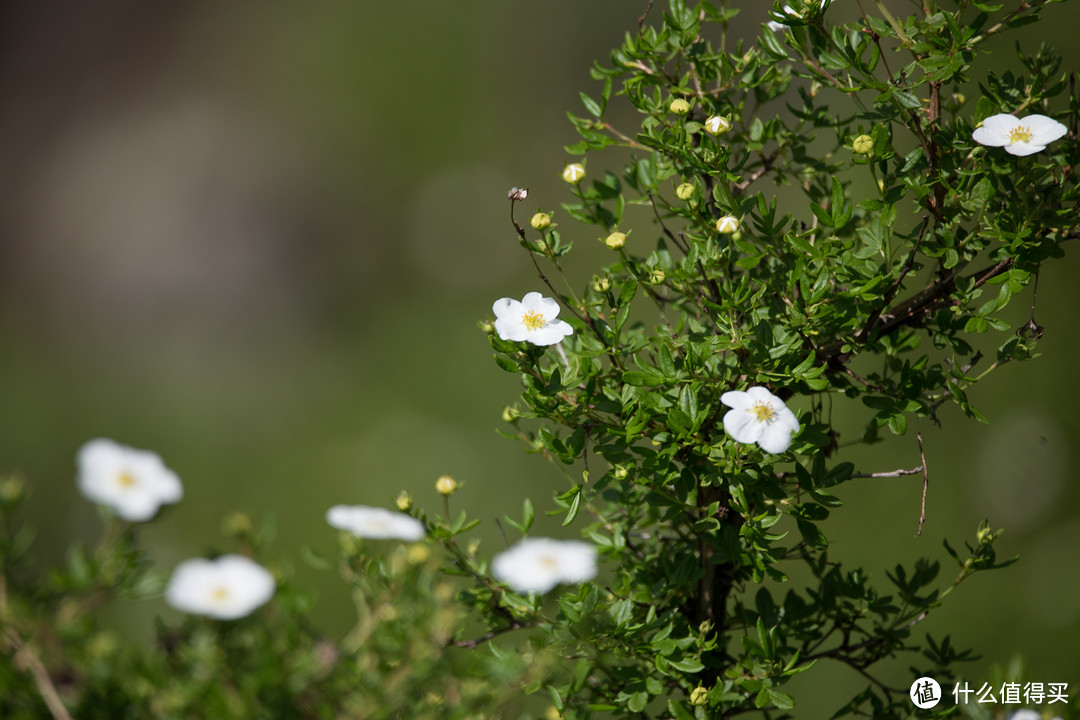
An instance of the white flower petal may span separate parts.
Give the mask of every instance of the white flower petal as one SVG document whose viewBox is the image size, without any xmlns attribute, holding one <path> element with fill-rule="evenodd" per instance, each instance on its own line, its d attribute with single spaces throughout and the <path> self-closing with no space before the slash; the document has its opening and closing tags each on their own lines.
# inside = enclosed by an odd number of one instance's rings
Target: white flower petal
<svg viewBox="0 0 1080 720">
<path fill-rule="evenodd" d="M 330 508 L 326 514 L 326 521 L 334 528 L 348 532 L 358 537 L 372 539 L 394 539 L 408 541 L 416 541 L 425 537 L 426 529 L 420 521 L 406 514 L 381 508 L 358 505 L 353 506 L 337 505 Z"/>
<path fill-rule="evenodd" d="M 559 342 L 565 337 L 573 334 L 573 329 L 567 322 L 560 320 L 555 320 L 554 322 L 550 322 L 538 329 L 530 332 L 527 338 L 528 341 L 538 346 L 545 346 L 554 344 Z"/>
<path fill-rule="evenodd" d="M 1049 117 L 1037 114 L 1024 117 L 1020 123 L 1032 130 L 1032 144 L 1045 146 L 1051 142 L 1058 140 L 1068 132 L 1068 128 L 1063 124 Z"/>
<path fill-rule="evenodd" d="M 560 308 L 556 300 L 544 297 L 538 292 L 529 292 L 520 302 L 509 298 L 499 299 L 492 307 L 497 319 L 493 325 L 499 337 L 505 340 L 517 342 L 526 341 L 538 346 L 546 346 L 560 342 L 563 338 L 573 333 L 573 327 L 564 321 L 556 319 Z"/>
<path fill-rule="evenodd" d="M 766 388 L 762 386 L 751 386 L 746 392 L 750 399 L 754 405 L 761 404 L 765 404 L 775 408 L 783 405 L 783 402 Z"/>
<path fill-rule="evenodd" d="M 530 332 L 521 321 L 520 318 L 497 318 L 494 324 L 496 332 L 501 339 L 509 341 L 518 342 L 526 340 Z"/>
<path fill-rule="evenodd" d="M 732 408 L 739 409 L 750 408 L 753 404 L 753 400 L 745 391 L 729 391 L 722 394 L 721 399 L 722 404 Z"/>
<path fill-rule="evenodd" d="M 764 423 L 759 422 L 750 408 L 729 410 L 723 417 L 723 422 L 726 432 L 737 442 L 749 444 L 757 442 L 763 431 Z"/>
<path fill-rule="evenodd" d="M 494 302 L 492 309 L 497 319 L 510 318 L 520 316 L 521 312 L 520 307 L 521 303 L 511 298 L 502 298 Z"/>
<path fill-rule="evenodd" d="M 790 447 L 792 433 L 789 427 L 778 423 L 774 422 L 772 423 L 763 423 L 763 429 L 757 442 L 762 449 L 769 453 L 776 454 L 780 454 L 784 452 Z"/>
<path fill-rule="evenodd" d="M 1046 146 L 1023 142 L 1015 142 L 1004 146 L 1007 153 L 1017 156 L 1027 156 L 1044 150 Z"/>
</svg>

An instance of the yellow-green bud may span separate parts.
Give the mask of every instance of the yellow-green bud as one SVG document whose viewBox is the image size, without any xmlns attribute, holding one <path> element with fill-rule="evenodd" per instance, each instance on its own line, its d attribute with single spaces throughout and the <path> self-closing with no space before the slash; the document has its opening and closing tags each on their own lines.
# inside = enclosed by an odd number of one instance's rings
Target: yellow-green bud
<svg viewBox="0 0 1080 720">
<path fill-rule="evenodd" d="M 538 212 L 532 216 L 530 223 L 533 228 L 537 230 L 542 230 L 551 224 L 551 216 L 542 212 Z"/>
<path fill-rule="evenodd" d="M 422 564 L 427 561 L 430 556 L 430 550 L 428 546 L 422 543 L 415 543 L 408 547 L 406 555 L 406 559 L 409 564 L 414 566 Z"/>
<path fill-rule="evenodd" d="M 597 293 L 604 293 L 608 291 L 611 285 L 609 277 L 599 277 L 594 275 L 592 287 Z"/>
<path fill-rule="evenodd" d="M 246 514 L 242 512 L 235 512 L 225 518 L 223 522 L 223 531 L 226 536 L 233 537 L 241 537 L 249 534 L 253 531 L 253 526 L 250 517 Z"/>
<path fill-rule="evenodd" d="M 678 199 L 685 201 L 693 197 L 695 189 L 691 183 L 683 183 L 676 187 L 675 193 Z"/>
<path fill-rule="evenodd" d="M 510 423 L 516 421 L 520 416 L 520 411 L 518 411 L 516 407 L 505 406 L 502 413 L 502 418 L 504 422 Z"/>
<path fill-rule="evenodd" d="M 708 699 L 708 690 L 701 686 L 699 686 L 693 690 L 690 696 L 690 705 L 699 706 L 705 705 Z"/>
<path fill-rule="evenodd" d="M 609 248 L 615 249 L 622 248 L 625 244 L 626 238 L 626 234 L 621 232 L 613 232 L 604 241 Z"/>
<path fill-rule="evenodd" d="M 725 215 L 717 220 L 716 225 L 717 231 L 722 234 L 731 234 L 736 232 L 739 227 L 739 223 L 738 219 L 730 215 Z"/>
<path fill-rule="evenodd" d="M 852 144 L 853 151 L 858 154 L 869 155 L 873 151 L 874 145 L 873 138 L 868 135 L 863 134 L 855 138 Z"/>
<path fill-rule="evenodd" d="M 689 102 L 681 98 L 677 98 L 672 100 L 669 106 L 669 111 L 674 114 L 680 115 L 684 115 L 688 113 L 690 109 L 690 105 Z"/>
<path fill-rule="evenodd" d="M 666 278 L 666 275 L 663 269 L 659 268 L 651 270 L 649 277 L 649 283 L 654 285 L 663 283 Z"/>
<path fill-rule="evenodd" d="M 407 511 L 412 507 L 413 501 L 409 492 L 403 489 L 398 495 L 395 501 L 396 505 L 400 511 L 404 512 Z"/>
<path fill-rule="evenodd" d="M 966 98 L 964 94 L 960 93 L 953 93 L 951 97 L 952 102 L 958 107 L 964 105 L 966 102 Z"/>
<path fill-rule="evenodd" d="M 0 504 L 14 504 L 20 501 L 23 497 L 25 490 L 25 484 L 21 477 L 13 476 L 4 477 L 0 482 Z"/>
<path fill-rule="evenodd" d="M 613 472 L 615 479 L 620 480 L 625 479 L 628 474 L 628 469 L 625 465 L 617 464 L 614 468 Z"/>
<path fill-rule="evenodd" d="M 484 320 L 479 323 L 480 328 L 482 332 L 490 334 L 490 333 L 494 332 L 494 324 L 489 320 Z"/>
<path fill-rule="evenodd" d="M 583 165 L 579 163 L 567 164 L 562 173 L 562 178 L 569 183 L 575 184 L 581 181 L 585 175 L 585 169 Z"/>
<path fill-rule="evenodd" d="M 731 127 L 731 122 L 729 118 L 715 115 L 708 117 L 704 124 L 706 131 L 714 135 L 720 135 L 726 133 Z"/>
<path fill-rule="evenodd" d="M 451 475 L 447 474 L 438 478 L 436 482 L 436 490 L 441 494 L 448 496 L 459 490 L 460 485 Z"/>
</svg>

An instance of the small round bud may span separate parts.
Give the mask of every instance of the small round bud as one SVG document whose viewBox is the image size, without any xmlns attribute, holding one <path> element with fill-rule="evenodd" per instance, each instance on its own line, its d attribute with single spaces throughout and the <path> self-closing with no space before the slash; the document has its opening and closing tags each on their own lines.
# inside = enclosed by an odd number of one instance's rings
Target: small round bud
<svg viewBox="0 0 1080 720">
<path fill-rule="evenodd" d="M 863 134 L 855 138 L 852 144 L 853 151 L 858 154 L 868 155 L 872 153 L 874 146 L 873 138 L 868 135 Z"/>
<path fill-rule="evenodd" d="M 976 533 L 977 541 L 981 544 L 988 544 L 994 540 L 994 534 L 988 525 L 983 525 L 978 528 Z"/>
<path fill-rule="evenodd" d="M 425 563 L 429 558 L 431 553 L 429 547 L 422 543 L 415 543 L 408 547 L 406 555 L 406 559 L 409 564 L 415 566 Z"/>
<path fill-rule="evenodd" d="M 695 190 L 694 186 L 690 183 L 683 183 L 676 187 L 675 191 L 677 198 L 684 201 L 692 198 Z"/>
<path fill-rule="evenodd" d="M 21 477 L 13 476 L 4 477 L 0 482 L 0 504 L 7 505 L 13 505 L 19 502 L 23 498 L 25 491 L 25 484 Z"/>
<path fill-rule="evenodd" d="M 480 329 L 484 332 L 488 334 L 494 332 L 494 324 L 489 320 L 484 320 L 479 323 Z"/>
<path fill-rule="evenodd" d="M 617 464 L 613 470 L 613 474 L 616 480 L 620 480 L 625 479 L 628 475 L 628 469 L 625 465 Z"/>
<path fill-rule="evenodd" d="M 684 115 L 688 113 L 690 109 L 690 105 L 689 102 L 681 98 L 677 98 L 672 100 L 669 106 L 669 111 L 674 114 L 679 115 Z"/>
<path fill-rule="evenodd" d="M 626 239 L 626 234 L 621 232 L 613 232 L 604 241 L 609 248 L 616 249 L 621 248 L 625 245 Z"/>
<path fill-rule="evenodd" d="M 502 419 L 504 422 L 511 423 L 516 421 L 521 416 L 520 412 L 517 408 L 510 406 L 505 406 L 502 412 Z"/>
<path fill-rule="evenodd" d="M 519 201 L 526 199 L 528 195 L 528 188 L 520 188 L 514 187 L 508 192 L 507 199 Z"/>
<path fill-rule="evenodd" d="M 951 97 L 952 101 L 959 106 L 966 103 L 966 98 L 964 94 L 960 93 L 953 93 Z"/>
<path fill-rule="evenodd" d="M 592 286 L 595 291 L 599 293 L 604 293 L 610 290 L 611 284 L 609 277 L 605 277 L 594 276 Z"/>
<path fill-rule="evenodd" d="M 708 692 L 703 686 L 699 686 L 693 690 L 690 697 L 690 705 L 699 706 L 705 705 L 708 699 Z"/>
<path fill-rule="evenodd" d="M 707 132 L 714 135 L 720 135 L 726 133 L 731 127 L 731 122 L 729 118 L 721 116 L 715 115 L 706 119 L 704 126 Z"/>
<path fill-rule="evenodd" d="M 663 283 L 666 278 L 665 270 L 659 268 L 651 270 L 648 281 L 649 283 L 655 285 Z"/>
<path fill-rule="evenodd" d="M 395 503 L 398 509 L 403 512 L 407 511 L 412 507 L 413 501 L 408 491 L 402 490 L 398 495 L 395 501 Z"/>
<path fill-rule="evenodd" d="M 438 478 L 436 482 L 436 490 L 441 494 L 448 496 L 459 490 L 460 485 L 453 477 L 448 474 Z"/>
<path fill-rule="evenodd" d="M 551 224 L 551 217 L 546 213 L 538 212 L 531 217 L 530 224 L 535 230 L 542 230 Z"/>
<path fill-rule="evenodd" d="M 575 184 L 581 181 L 585 175 L 585 169 L 583 165 L 579 163 L 567 164 L 562 173 L 562 178 L 569 183 Z"/>
<path fill-rule="evenodd" d="M 253 530 L 252 522 L 249 516 L 242 512 L 235 512 L 225 518 L 222 524 L 223 533 L 227 536 L 233 538 L 239 538 L 250 534 Z"/>
<path fill-rule="evenodd" d="M 725 215 L 717 220 L 716 225 L 717 231 L 722 234 L 731 234 L 736 232 L 739 227 L 739 223 L 738 219 L 730 215 Z"/>
</svg>

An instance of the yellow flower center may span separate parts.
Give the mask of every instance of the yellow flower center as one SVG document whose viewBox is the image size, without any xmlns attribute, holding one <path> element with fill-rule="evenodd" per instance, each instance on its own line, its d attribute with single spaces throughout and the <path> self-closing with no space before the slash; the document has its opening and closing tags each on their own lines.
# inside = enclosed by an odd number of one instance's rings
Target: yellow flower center
<svg viewBox="0 0 1080 720">
<path fill-rule="evenodd" d="M 212 591 L 211 596 L 213 601 L 219 603 L 224 601 L 228 597 L 229 593 L 228 589 L 223 586 L 218 586 Z"/>
<path fill-rule="evenodd" d="M 760 422 L 768 422 L 775 416 L 775 412 L 771 406 L 763 403 L 759 403 L 753 406 L 752 410 L 756 418 Z"/>
<path fill-rule="evenodd" d="M 538 558 L 538 564 L 542 567 L 546 569 L 552 569 L 556 567 L 557 563 L 554 557 L 549 555 L 543 555 Z"/>
<path fill-rule="evenodd" d="M 134 475 L 126 470 L 119 473 L 117 477 L 117 484 L 122 488 L 127 489 L 136 485 L 137 481 Z"/>
<path fill-rule="evenodd" d="M 545 321 L 543 315 L 535 311 L 528 311 L 522 317 L 522 322 L 529 330 L 536 330 L 542 327 Z"/>
<path fill-rule="evenodd" d="M 1032 132 L 1030 128 L 1023 126 L 1018 126 L 1009 131 L 1009 139 L 1010 143 L 1030 142 L 1032 138 Z"/>
</svg>

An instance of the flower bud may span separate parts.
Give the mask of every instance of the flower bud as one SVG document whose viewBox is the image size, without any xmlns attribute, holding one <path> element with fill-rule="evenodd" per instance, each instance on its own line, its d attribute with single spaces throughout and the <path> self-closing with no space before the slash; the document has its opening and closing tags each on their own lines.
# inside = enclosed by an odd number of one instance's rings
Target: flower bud
<svg viewBox="0 0 1080 720">
<path fill-rule="evenodd" d="M 717 220 L 716 225 L 717 231 L 722 234 L 731 234 L 736 232 L 739 227 L 739 223 L 738 219 L 730 215 L 725 215 Z"/>
<path fill-rule="evenodd" d="M 674 114 L 679 115 L 684 115 L 688 113 L 690 109 L 690 105 L 689 102 L 681 98 L 677 98 L 672 100 L 669 106 L 669 111 Z"/>
<path fill-rule="evenodd" d="M 25 484 L 21 477 L 11 475 L 0 480 L 0 505 L 13 505 L 22 500 L 25 492 Z"/>
<path fill-rule="evenodd" d="M 651 271 L 648 280 L 649 284 L 657 285 L 663 283 L 666 278 L 664 270 L 660 268 L 656 268 Z"/>
<path fill-rule="evenodd" d="M 512 187 L 507 196 L 507 199 L 516 201 L 520 201 L 526 199 L 528 195 L 528 188 L 522 188 Z"/>
<path fill-rule="evenodd" d="M 613 470 L 613 474 L 616 480 L 620 480 L 625 479 L 628 475 L 628 469 L 625 465 L 617 464 Z"/>
<path fill-rule="evenodd" d="M 606 293 L 611 287 L 610 279 L 606 276 L 602 277 L 596 276 L 594 274 L 592 288 L 599 293 Z"/>
<path fill-rule="evenodd" d="M 480 329 L 485 333 L 489 334 L 495 331 L 494 324 L 489 320 L 484 320 L 479 323 Z"/>
<path fill-rule="evenodd" d="M 459 490 L 460 485 L 451 475 L 447 474 L 438 478 L 436 482 L 436 490 L 441 494 L 448 496 Z"/>
<path fill-rule="evenodd" d="M 874 140 L 868 135 L 863 134 L 855 138 L 852 144 L 853 151 L 858 154 L 868 155 L 872 153 L 874 146 Z"/>
<path fill-rule="evenodd" d="M 699 706 L 705 705 L 708 699 L 708 692 L 703 686 L 698 686 L 691 692 L 690 701 L 691 705 Z"/>
<path fill-rule="evenodd" d="M 252 522 L 249 516 L 242 512 L 235 512 L 228 516 L 223 521 L 222 526 L 223 534 L 231 538 L 239 538 L 249 535 L 253 530 Z"/>
<path fill-rule="evenodd" d="M 521 417 L 521 412 L 515 407 L 509 406 L 505 406 L 502 412 L 502 421 L 509 423 L 514 422 Z"/>
<path fill-rule="evenodd" d="M 685 201 L 693 197 L 695 189 L 691 183 L 683 183 L 676 187 L 675 193 L 678 199 Z"/>
<path fill-rule="evenodd" d="M 720 135 L 726 133 L 731 127 L 731 122 L 729 118 L 721 116 L 715 115 L 706 119 L 704 126 L 707 132 L 714 135 Z"/>
<path fill-rule="evenodd" d="M 575 184 L 581 181 L 585 175 L 585 169 L 583 165 L 579 163 L 567 164 L 562 173 L 562 178 L 569 183 Z"/>
<path fill-rule="evenodd" d="M 395 502 L 398 509 L 403 512 L 407 511 L 412 507 L 413 501 L 408 491 L 402 490 L 398 495 Z"/>
<path fill-rule="evenodd" d="M 415 543 L 408 547 L 406 554 L 406 561 L 411 565 L 416 566 L 425 563 L 429 558 L 431 553 L 429 548 L 426 544 L 420 543 Z"/>
<path fill-rule="evenodd" d="M 626 234 L 621 232 L 612 232 L 605 240 L 605 244 L 610 248 L 615 249 L 622 248 L 625 244 L 626 238 Z"/>
<path fill-rule="evenodd" d="M 537 230 L 542 230 L 551 224 L 551 217 L 546 213 L 538 212 L 533 215 L 530 221 L 531 226 Z"/>
</svg>

